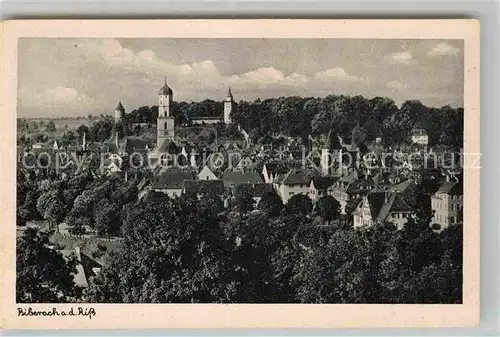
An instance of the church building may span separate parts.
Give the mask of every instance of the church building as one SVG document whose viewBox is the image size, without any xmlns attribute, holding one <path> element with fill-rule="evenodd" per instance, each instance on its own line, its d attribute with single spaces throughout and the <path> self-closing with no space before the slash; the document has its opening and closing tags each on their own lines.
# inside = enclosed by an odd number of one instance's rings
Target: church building
<svg viewBox="0 0 500 337">
<path fill-rule="evenodd" d="M 232 119 L 231 115 L 234 110 L 235 106 L 235 102 L 230 87 L 226 96 L 224 99 L 224 109 L 222 114 L 218 117 L 195 117 L 191 119 L 192 124 L 196 125 L 207 124 L 217 124 L 222 122 L 227 125 L 232 123 Z"/>
<path fill-rule="evenodd" d="M 155 156 L 160 155 L 165 144 L 173 142 L 175 138 L 175 126 L 172 108 L 173 96 L 173 90 L 168 86 L 166 78 L 164 84 L 160 89 L 158 93 L 158 107 L 157 130 L 157 141 L 156 146 L 151 153 L 150 156 Z M 220 117 L 200 117 L 192 119 L 193 124 L 214 124 L 219 123 L 230 124 L 232 121 L 231 115 L 234 109 L 235 105 L 234 99 L 230 87 L 224 101 L 224 109 Z"/>
<path fill-rule="evenodd" d="M 174 139 L 174 118 L 171 114 L 171 109 L 173 98 L 173 91 L 168 85 L 165 78 L 165 83 L 158 93 L 158 97 L 159 101 L 158 106 L 157 133 L 157 145 L 159 145 L 165 141 L 165 140 Z"/>
</svg>

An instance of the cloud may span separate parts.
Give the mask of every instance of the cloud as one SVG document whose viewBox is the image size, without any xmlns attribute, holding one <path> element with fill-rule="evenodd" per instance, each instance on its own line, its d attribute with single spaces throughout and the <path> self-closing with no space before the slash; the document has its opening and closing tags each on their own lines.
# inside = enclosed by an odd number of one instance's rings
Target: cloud
<svg viewBox="0 0 500 337">
<path fill-rule="evenodd" d="M 395 52 L 387 56 L 387 57 L 391 63 L 398 64 L 413 64 L 417 62 L 410 51 L 404 51 L 402 52 Z"/>
<path fill-rule="evenodd" d="M 30 107 L 43 107 L 47 108 L 64 107 L 74 107 L 78 105 L 83 106 L 88 106 L 94 103 L 94 100 L 88 96 L 71 87 L 57 86 L 54 88 L 47 89 L 40 93 L 34 92 L 31 90 L 20 90 L 20 100 L 23 106 Z"/>
<path fill-rule="evenodd" d="M 353 76 L 346 73 L 346 72 L 343 68 L 337 67 L 338 68 L 334 68 L 319 72 L 316 73 L 315 76 L 316 79 L 331 79 L 344 81 L 359 82 L 367 82 L 367 79 L 366 79 L 362 77 Z"/>
<path fill-rule="evenodd" d="M 123 47 L 119 41 L 115 39 L 100 39 L 98 40 L 88 40 L 79 45 L 88 56 L 99 58 L 99 62 L 103 62 L 108 66 L 128 72 L 140 73 L 147 76 L 152 79 L 157 79 L 164 76 L 169 80 L 179 83 L 199 83 L 200 81 L 206 84 L 215 81 L 220 80 L 221 76 L 212 60 L 204 60 L 190 64 L 175 64 L 159 58 L 153 50 L 148 49 L 137 52 Z"/>
<path fill-rule="evenodd" d="M 274 67 L 262 67 L 243 73 L 224 76 L 221 74 L 212 60 L 205 60 L 188 64 L 175 64 L 158 57 L 154 51 L 149 49 L 136 52 L 122 46 L 118 40 L 112 39 L 105 40 L 89 40 L 80 45 L 85 51 L 87 55 L 93 55 L 98 57 L 109 66 L 129 72 L 136 72 L 141 74 L 140 81 L 146 83 L 148 77 L 151 82 L 160 81 L 162 77 L 166 75 L 168 83 L 181 87 L 189 87 L 195 90 L 211 91 L 225 85 L 229 85 L 242 90 L 254 90 L 266 88 L 270 86 L 285 87 L 299 87 L 318 80 L 325 81 L 335 80 L 340 81 L 366 83 L 367 79 L 349 74 L 342 68 L 338 67 L 318 72 L 311 76 L 294 72 L 286 76 L 282 71 Z"/>
<path fill-rule="evenodd" d="M 444 43 L 439 43 L 434 46 L 428 53 L 429 56 L 457 56 L 460 50 L 457 48 L 447 43 L 442 42 Z"/>
<path fill-rule="evenodd" d="M 401 91 L 408 88 L 408 85 L 399 81 L 395 80 L 394 80 L 386 83 L 386 86 L 394 91 Z"/>
</svg>

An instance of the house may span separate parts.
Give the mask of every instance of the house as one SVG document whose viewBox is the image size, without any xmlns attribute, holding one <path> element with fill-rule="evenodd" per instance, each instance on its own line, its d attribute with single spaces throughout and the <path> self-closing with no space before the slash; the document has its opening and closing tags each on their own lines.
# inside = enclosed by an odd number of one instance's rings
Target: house
<svg viewBox="0 0 500 337">
<path fill-rule="evenodd" d="M 291 197 L 298 194 L 301 194 L 309 196 L 310 192 L 310 183 L 313 177 L 312 171 L 304 169 L 291 169 L 281 180 L 277 185 L 278 187 L 278 192 L 282 199 L 285 205 Z"/>
<path fill-rule="evenodd" d="M 230 153 L 229 158 L 228 167 L 234 171 L 240 171 L 242 172 L 251 169 L 253 169 L 255 164 L 254 160 L 248 155 L 244 155 L 239 158 L 239 153 Z"/>
<path fill-rule="evenodd" d="M 170 169 L 161 172 L 157 175 L 155 180 L 153 184 L 152 190 L 157 192 L 161 192 L 166 194 L 170 197 L 177 197 L 181 195 L 184 188 L 184 181 L 189 180 L 195 180 L 192 172 L 186 170 Z"/>
<path fill-rule="evenodd" d="M 258 205 L 263 195 L 274 190 L 272 184 L 262 183 L 258 183 L 254 184 L 250 183 L 245 183 L 241 184 L 235 186 L 231 188 L 232 196 L 236 197 L 244 193 L 248 194 L 252 197 L 254 201 L 254 205 Z"/>
<path fill-rule="evenodd" d="M 411 215 L 411 208 L 405 199 L 402 193 L 383 191 L 374 191 L 364 196 L 353 213 L 354 227 L 371 226 L 377 223 L 390 222 L 396 225 L 398 229 L 402 229 Z"/>
<path fill-rule="evenodd" d="M 199 117 L 195 117 L 191 119 L 192 124 L 195 125 L 211 125 L 215 124 L 222 123 L 221 117 L 216 117 L 203 116 Z"/>
<path fill-rule="evenodd" d="M 255 171 L 239 172 L 241 171 L 225 171 L 222 178 L 225 188 L 231 188 L 238 185 L 243 184 L 257 184 L 262 183 L 262 179 L 260 175 Z"/>
<path fill-rule="evenodd" d="M 283 175 L 287 173 L 292 169 L 301 167 L 301 163 L 296 161 L 273 161 L 264 164 L 262 170 L 262 175 L 264 178 L 264 182 L 269 183 L 275 183 L 278 175 Z"/>
<path fill-rule="evenodd" d="M 224 186 L 222 180 L 185 180 L 183 183 L 183 188 L 182 192 L 186 194 L 193 194 L 198 196 L 198 198 L 206 194 L 215 195 L 221 197 L 224 193 Z"/>
<path fill-rule="evenodd" d="M 204 166 L 202 170 L 199 172 L 198 177 L 199 180 L 219 180 L 219 179 L 212 171 L 208 166 Z"/>
<path fill-rule="evenodd" d="M 422 145 L 428 146 L 428 136 L 426 130 L 422 129 L 413 129 L 411 135 L 411 139 L 412 143 Z"/>
<path fill-rule="evenodd" d="M 147 140 L 140 138 L 130 137 L 126 137 L 124 140 L 123 148 L 125 153 L 131 154 L 137 152 L 141 153 L 145 152 L 147 153 L 153 148 L 152 141 Z"/>
<path fill-rule="evenodd" d="M 110 162 L 105 162 L 104 166 L 105 164 L 104 174 L 108 176 L 118 172 L 122 172 L 121 168 L 113 161 L 108 161 Z"/>
<path fill-rule="evenodd" d="M 184 162 L 180 163 L 179 161 L 183 161 L 184 157 L 179 155 L 182 151 L 174 141 L 170 139 L 165 139 L 161 144 L 156 146 L 153 150 L 148 153 L 149 160 L 153 161 L 156 160 L 157 165 L 170 168 L 175 167 L 179 168 L 180 164 L 184 164 Z"/>
<path fill-rule="evenodd" d="M 446 181 L 441 186 L 437 192 L 431 197 L 431 205 L 433 212 L 432 224 L 436 223 L 440 225 L 441 229 L 447 228 L 450 224 L 457 223 L 462 223 L 463 219 L 463 183 L 456 181 Z"/>
<path fill-rule="evenodd" d="M 374 189 L 379 188 L 377 184 L 371 180 L 368 179 L 357 170 L 352 170 L 350 173 L 340 178 L 334 185 L 335 186 L 329 188 L 328 193 L 334 197 L 340 203 L 341 209 L 341 213 L 345 214 L 346 210 L 347 202 L 353 199 L 359 198 L 367 194 Z"/>
<path fill-rule="evenodd" d="M 311 180 L 309 188 L 310 188 L 310 192 L 309 195 L 312 201 L 314 202 L 320 198 L 326 195 L 328 195 L 328 189 L 333 186 L 336 180 L 336 178 L 326 176 L 328 177 L 316 177 Z"/>
</svg>

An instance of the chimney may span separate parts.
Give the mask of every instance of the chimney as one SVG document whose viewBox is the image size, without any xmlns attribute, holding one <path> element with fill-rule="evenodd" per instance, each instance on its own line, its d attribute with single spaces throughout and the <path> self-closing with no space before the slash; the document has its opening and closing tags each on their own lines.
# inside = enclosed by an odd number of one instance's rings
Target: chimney
<svg viewBox="0 0 500 337">
<path fill-rule="evenodd" d="M 125 171 L 124 176 L 124 181 L 127 182 L 128 180 L 128 173 L 129 172 Z"/>
<path fill-rule="evenodd" d="M 386 189 L 384 192 L 384 203 L 387 203 L 388 201 L 388 193 L 389 193 Z"/>
</svg>

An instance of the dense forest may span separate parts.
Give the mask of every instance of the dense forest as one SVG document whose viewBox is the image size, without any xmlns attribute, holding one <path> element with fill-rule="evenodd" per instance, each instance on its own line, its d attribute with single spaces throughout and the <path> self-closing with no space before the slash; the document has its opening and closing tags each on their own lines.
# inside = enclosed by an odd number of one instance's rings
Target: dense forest
<svg viewBox="0 0 500 337">
<path fill-rule="evenodd" d="M 377 97 L 370 99 L 360 96 L 337 96 L 331 95 L 324 98 L 283 97 L 250 102 L 240 101 L 232 116 L 234 122 L 240 124 L 251 136 L 254 142 L 266 142 L 270 135 L 282 134 L 294 137 L 300 137 L 305 141 L 309 135 L 316 136 L 327 133 L 332 126 L 343 139 L 350 140 L 354 129 L 361 130 L 367 143 L 373 142 L 377 137 L 382 137 L 383 144 L 392 145 L 406 141 L 413 128 L 423 128 L 428 132 L 430 146 L 438 144 L 458 148 L 463 146 L 463 109 L 444 106 L 440 108 L 428 107 L 417 101 L 406 101 L 399 107 L 389 98 Z M 178 125 L 188 124 L 191 117 L 207 116 L 216 117 L 221 115 L 223 110 L 222 102 L 206 100 L 201 102 L 173 102 L 172 111 Z M 155 107 L 141 107 L 127 114 L 127 119 L 133 123 L 146 123 L 155 124 L 159 109 Z"/>
<path fill-rule="evenodd" d="M 90 287 L 84 291 L 69 286 L 74 266 L 66 263 L 58 253 L 46 247 L 46 236 L 28 231 L 18 239 L 18 300 L 22 302 L 64 301 L 161 303 L 166 302 L 275 303 L 460 303 L 462 298 L 462 225 L 453 225 L 438 234 L 431 229 L 429 207 L 415 207 L 415 216 L 400 231 L 388 223 L 355 230 L 350 223 L 341 219 L 339 203 L 331 196 L 322 197 L 314 206 L 306 195 L 296 195 L 284 206 L 276 192 L 268 192 L 256 205 L 250 195 L 242 194 L 233 200 L 229 208 L 224 208 L 220 199 L 212 195 L 203 195 L 200 200 L 195 196 L 187 194 L 173 200 L 161 193 L 153 193 L 141 201 L 137 201 L 136 181 L 132 180 L 123 185 L 114 177 L 92 180 L 82 175 L 66 181 L 29 181 L 20 191 L 19 209 L 28 219 L 43 218 L 56 230 L 56 224 L 63 219 L 73 224 L 72 231 L 77 237 L 82 226 L 88 226 L 104 237 L 112 235 L 122 237 L 120 248 L 112 251 L 100 274 L 90 281 Z M 48 282 L 49 288 L 38 286 Z"/>
</svg>

